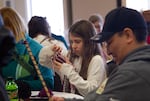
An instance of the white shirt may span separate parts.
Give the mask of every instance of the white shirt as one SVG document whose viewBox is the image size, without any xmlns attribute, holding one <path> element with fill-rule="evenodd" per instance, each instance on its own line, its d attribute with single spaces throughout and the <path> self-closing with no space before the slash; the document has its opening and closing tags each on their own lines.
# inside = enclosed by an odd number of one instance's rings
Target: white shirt
<svg viewBox="0 0 150 101">
<path fill-rule="evenodd" d="M 52 50 L 53 47 L 56 43 L 56 45 L 61 47 L 62 49 L 61 55 L 62 54 L 66 56 L 67 56 L 68 52 L 67 48 L 65 46 L 62 42 L 59 41 L 54 39 L 52 40 L 47 39 L 45 40 L 44 41 L 42 40 L 46 38 L 46 36 L 39 34 L 37 37 L 33 38 L 33 39 L 39 43 L 44 46 L 40 51 L 39 56 L 39 60 L 41 64 L 41 65 L 51 68 L 52 66 L 51 62 L 51 58 L 50 57 L 54 55 L 54 52 Z"/>
<path fill-rule="evenodd" d="M 78 90 L 81 95 L 84 96 L 91 91 L 98 87 L 103 81 L 106 77 L 105 65 L 103 60 L 101 56 L 99 55 L 97 55 L 92 58 L 88 67 L 87 76 L 87 80 L 84 80 L 79 74 L 81 67 L 82 58 L 81 57 L 76 59 L 75 60 L 73 64 L 73 65 L 65 63 L 63 63 L 61 69 L 57 71 L 58 70 L 54 70 L 60 75 L 62 82 L 65 74 L 69 80 L 69 82 L 75 86 Z M 40 53 L 39 54 L 39 58 L 40 64 L 41 64 L 47 67 L 51 68 L 52 67 L 51 56 L 55 53 L 50 49 L 51 48 L 46 46 L 45 48 L 42 48 Z M 63 55 L 67 56 L 67 53 L 64 52 Z"/>
<path fill-rule="evenodd" d="M 103 81 L 106 77 L 106 73 L 104 65 L 104 62 L 101 56 L 99 55 L 97 55 L 93 57 L 90 62 L 87 73 L 87 80 L 85 80 L 80 76 L 78 72 L 79 72 L 81 68 L 81 65 L 80 60 L 82 59 L 79 59 L 78 63 L 76 59 L 74 63 L 75 65 L 76 66 L 69 65 L 71 64 L 63 63 L 63 64 L 60 70 L 58 71 L 62 74 L 60 75 L 66 75 L 70 82 L 72 84 L 76 87 L 81 95 L 84 96 L 91 91 L 98 87 Z"/>
</svg>

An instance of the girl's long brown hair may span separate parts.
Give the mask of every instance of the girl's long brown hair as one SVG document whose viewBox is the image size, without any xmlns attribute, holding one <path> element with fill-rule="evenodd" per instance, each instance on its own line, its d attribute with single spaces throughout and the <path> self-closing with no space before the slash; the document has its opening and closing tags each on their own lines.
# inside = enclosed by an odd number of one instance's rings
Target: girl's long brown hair
<svg viewBox="0 0 150 101">
<path fill-rule="evenodd" d="M 96 32 L 93 25 L 89 21 L 85 20 L 81 20 L 77 22 L 70 27 L 69 32 L 69 36 L 71 33 L 71 35 L 82 38 L 83 40 L 83 45 L 84 43 L 83 50 L 84 48 L 83 52 L 84 51 L 82 55 L 82 60 L 81 69 L 79 73 L 79 75 L 83 77 L 86 81 L 87 77 L 87 72 L 89 64 L 93 56 L 98 55 L 100 55 L 100 50 L 98 44 L 90 40 L 90 38 L 96 34 Z M 77 57 L 79 57 L 73 53 L 72 52 L 72 47 L 70 47 L 71 52 L 70 53 L 70 60 L 73 64 L 74 59 Z"/>
</svg>

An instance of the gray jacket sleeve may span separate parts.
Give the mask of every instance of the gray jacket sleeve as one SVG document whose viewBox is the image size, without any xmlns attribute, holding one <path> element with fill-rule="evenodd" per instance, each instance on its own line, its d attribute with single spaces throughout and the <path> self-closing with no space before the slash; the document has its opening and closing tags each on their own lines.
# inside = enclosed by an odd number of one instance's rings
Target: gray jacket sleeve
<svg viewBox="0 0 150 101">
<path fill-rule="evenodd" d="M 72 98 L 74 99 L 65 99 L 65 101 L 85 101 L 82 99 L 78 99 Z"/>
<path fill-rule="evenodd" d="M 111 99 L 115 99 L 115 101 L 150 101 L 150 97 L 148 95 L 150 92 L 150 88 L 149 86 L 144 79 L 135 73 L 136 72 L 130 71 L 125 71 L 127 70 L 123 71 L 118 73 L 116 73 L 112 76 L 111 76 L 107 82 L 107 83 L 104 90 L 102 94 L 98 94 L 97 95 L 96 90 L 90 93 L 86 96 L 85 95 L 84 101 L 111 101 Z"/>
</svg>

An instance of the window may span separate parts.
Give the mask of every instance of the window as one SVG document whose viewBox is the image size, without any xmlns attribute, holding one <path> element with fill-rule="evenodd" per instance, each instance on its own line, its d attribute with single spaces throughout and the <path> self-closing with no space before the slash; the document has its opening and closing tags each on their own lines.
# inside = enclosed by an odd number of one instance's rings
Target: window
<svg viewBox="0 0 150 101">
<path fill-rule="evenodd" d="M 51 32 L 55 34 L 64 36 L 64 20 L 63 5 L 63 0 L 31 0 L 31 16 L 35 16 L 34 15 L 46 17 L 48 22 L 49 22 L 49 24 L 51 27 Z"/>
<path fill-rule="evenodd" d="M 126 7 L 132 8 L 138 10 L 138 11 L 142 11 L 150 9 L 150 0 L 126 0 Z"/>
</svg>

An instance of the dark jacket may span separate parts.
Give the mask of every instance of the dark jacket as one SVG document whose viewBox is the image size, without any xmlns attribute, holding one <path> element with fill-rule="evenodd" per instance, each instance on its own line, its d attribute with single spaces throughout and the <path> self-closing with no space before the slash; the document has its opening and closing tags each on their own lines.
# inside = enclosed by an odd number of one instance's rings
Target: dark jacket
<svg viewBox="0 0 150 101">
<path fill-rule="evenodd" d="M 111 74 L 107 82 L 104 90 L 101 95 L 96 93 L 97 89 L 91 92 L 85 97 L 84 101 L 112 101 L 111 99 L 115 99 L 114 101 L 150 101 L 150 77 L 150 46 L 144 46 L 144 47 L 137 49 L 126 56 L 122 62 Z M 67 101 L 79 101 L 77 100 L 64 100 Z"/>
<path fill-rule="evenodd" d="M 0 75 L 0 100 L 3 101 L 9 101 L 7 93 L 5 89 L 5 85 L 3 80 Z"/>
<path fill-rule="evenodd" d="M 11 59 L 12 53 L 14 51 L 12 51 L 15 45 L 15 39 L 12 33 L 12 32 L 5 28 L 4 29 L 3 24 L 4 24 L 1 16 L 0 14 L 0 48 L 1 46 L 0 51 L 0 101 L 9 101 L 9 99 L 7 93 L 5 89 L 5 83 L 2 77 L 1 76 L 1 70 L 3 66 L 8 64 L 10 59 Z"/>
</svg>

